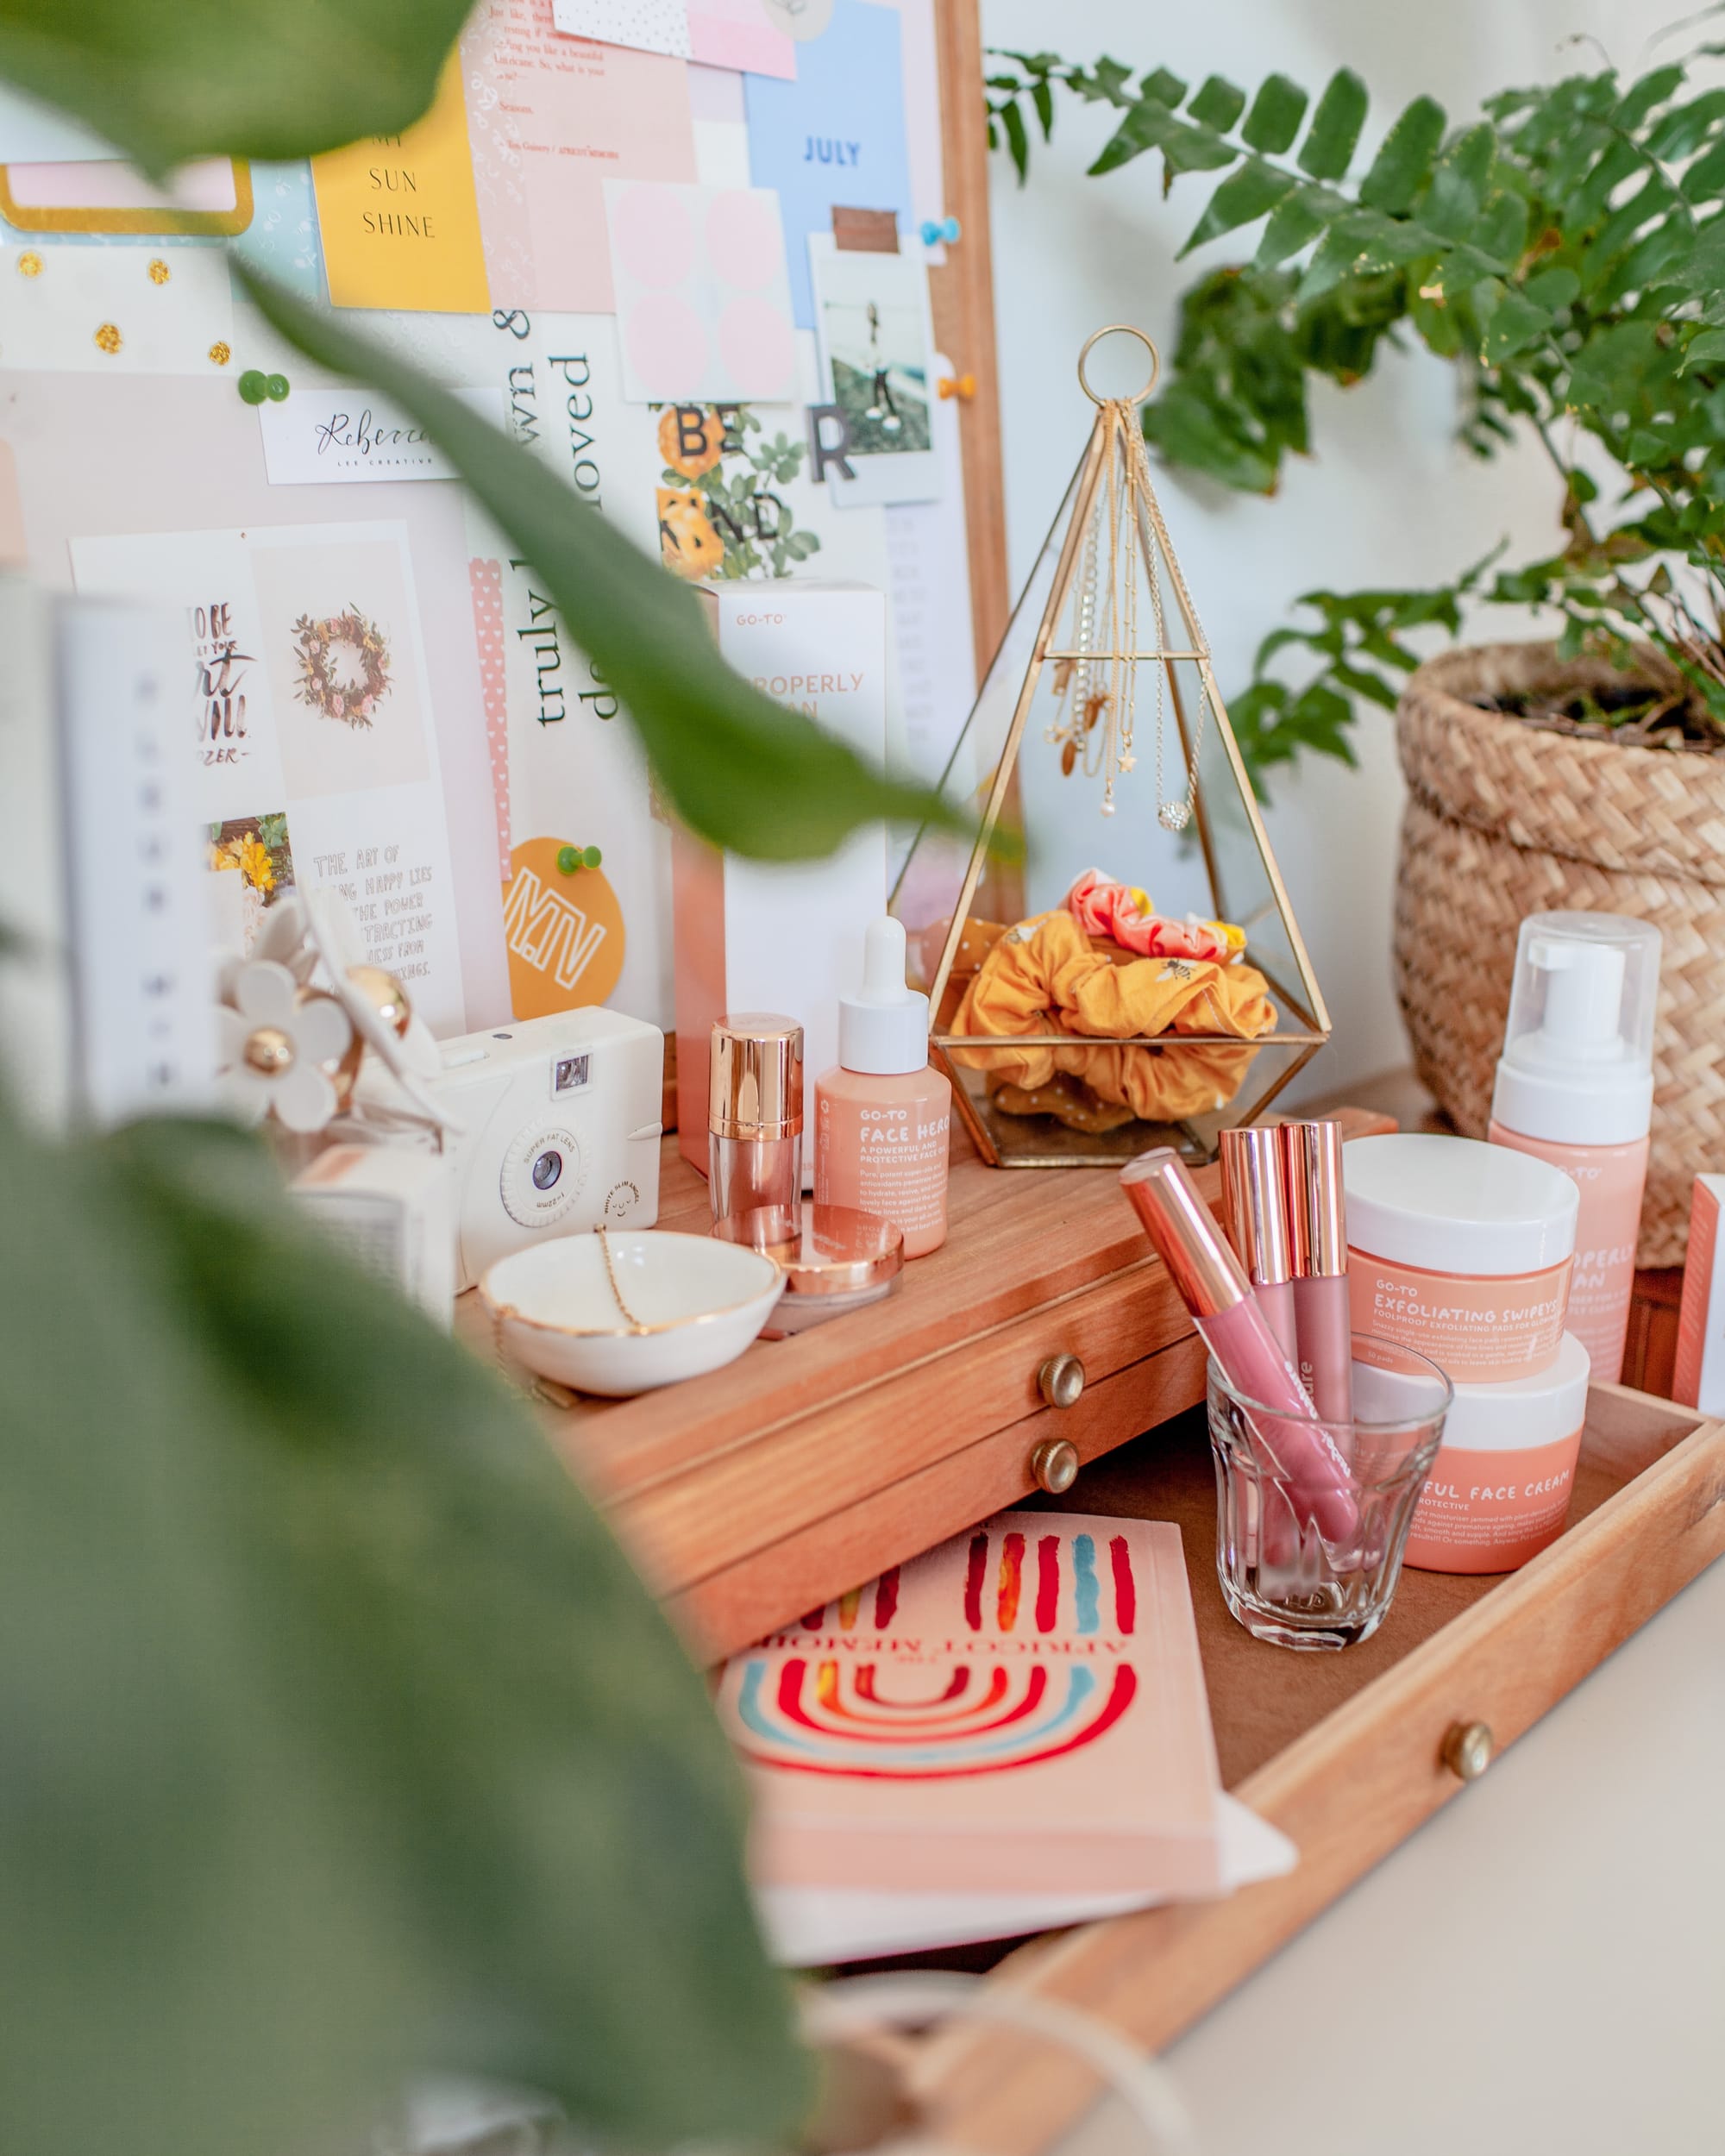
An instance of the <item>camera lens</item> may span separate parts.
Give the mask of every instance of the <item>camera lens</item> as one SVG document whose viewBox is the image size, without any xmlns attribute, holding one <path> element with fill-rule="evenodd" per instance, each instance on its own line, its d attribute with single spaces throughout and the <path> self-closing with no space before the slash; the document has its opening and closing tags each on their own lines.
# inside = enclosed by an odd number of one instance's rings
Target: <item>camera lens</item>
<svg viewBox="0 0 1725 2156">
<path fill-rule="evenodd" d="M 531 1179 L 536 1188 L 543 1192 L 555 1187 L 562 1172 L 563 1162 L 561 1153 L 554 1150 L 548 1150 L 536 1156 L 532 1164 Z"/>
</svg>

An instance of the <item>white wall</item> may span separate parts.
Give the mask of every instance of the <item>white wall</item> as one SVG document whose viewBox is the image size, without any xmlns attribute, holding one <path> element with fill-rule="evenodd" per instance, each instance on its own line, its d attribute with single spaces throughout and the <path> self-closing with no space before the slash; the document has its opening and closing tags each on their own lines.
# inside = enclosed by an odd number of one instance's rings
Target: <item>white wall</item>
<svg viewBox="0 0 1725 2156">
<path fill-rule="evenodd" d="M 1372 379 L 1346 393 L 1324 382 L 1312 387 L 1313 457 L 1291 464 L 1275 499 L 1243 496 L 1183 474 L 1158 474 L 1158 488 L 1226 696 L 1245 684 L 1255 644 L 1303 589 L 1445 582 L 1504 536 L 1515 555 L 1554 548 L 1559 539 L 1550 470 L 1536 445 L 1482 465 L 1455 443 L 1455 378 L 1421 348 L 1382 356 Z M 1214 183 L 1192 174 L 1162 199 L 1162 159 L 1152 153 L 1101 180 L 1084 172 L 1113 128 L 1112 109 L 1061 99 L 1051 147 L 1034 142 L 1029 185 L 1021 191 L 1004 154 L 994 159 L 992 199 L 1009 546 L 1014 583 L 1027 572 L 1086 436 L 1092 411 L 1073 374 L 1076 350 L 1091 329 L 1113 320 L 1139 324 L 1170 353 L 1181 291 L 1208 268 L 1249 255 L 1257 232 L 1223 239 L 1182 262 L 1174 259 Z M 1216 71 L 1249 89 L 1278 68 L 1316 94 L 1336 66 L 1351 65 L 1367 80 L 1373 101 L 1357 170 L 1409 98 L 1430 93 L 1461 123 L 1496 89 L 1596 68 L 1599 47 L 1573 43 L 1590 33 L 1626 73 L 1649 65 L 1648 31 L 1665 16 L 1642 0 L 1208 0 L 1201 7 L 1091 0 L 1056 10 L 1044 0 L 982 0 L 986 42 L 1090 62 L 1105 52 L 1138 70 L 1163 63 L 1194 84 Z M 1394 869 L 1402 793 L 1389 714 L 1370 707 L 1355 730 L 1360 770 L 1314 757 L 1274 779 L 1270 832 L 1329 1006 L 1336 1036 L 1300 1086 L 1309 1097 L 1405 1062 L 1407 1051 L 1388 974 Z M 1532 634 L 1526 617 L 1496 610 L 1481 630 L 1497 637 Z"/>
</svg>

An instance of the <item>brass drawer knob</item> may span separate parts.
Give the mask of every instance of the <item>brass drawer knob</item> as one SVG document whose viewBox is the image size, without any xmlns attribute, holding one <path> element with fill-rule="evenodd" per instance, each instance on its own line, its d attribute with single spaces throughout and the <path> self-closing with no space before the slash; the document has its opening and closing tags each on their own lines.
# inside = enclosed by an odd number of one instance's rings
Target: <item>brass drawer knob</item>
<svg viewBox="0 0 1725 2156">
<path fill-rule="evenodd" d="M 1038 1370 L 1038 1389 L 1044 1401 L 1051 1407 L 1066 1409 L 1075 1405 L 1084 1389 L 1085 1372 L 1081 1358 L 1070 1353 L 1063 1353 L 1046 1359 Z"/>
<path fill-rule="evenodd" d="M 1063 1495 L 1071 1488 L 1076 1477 L 1080 1463 L 1077 1450 L 1069 1439 L 1047 1438 L 1035 1446 L 1030 1458 L 1031 1473 L 1037 1484 L 1049 1495 Z"/>
<path fill-rule="evenodd" d="M 1441 1760 L 1463 1783 L 1471 1782 L 1482 1777 L 1495 1755 L 1495 1739 L 1490 1727 L 1482 1721 L 1453 1724 L 1446 1734 L 1441 1749 Z"/>
</svg>

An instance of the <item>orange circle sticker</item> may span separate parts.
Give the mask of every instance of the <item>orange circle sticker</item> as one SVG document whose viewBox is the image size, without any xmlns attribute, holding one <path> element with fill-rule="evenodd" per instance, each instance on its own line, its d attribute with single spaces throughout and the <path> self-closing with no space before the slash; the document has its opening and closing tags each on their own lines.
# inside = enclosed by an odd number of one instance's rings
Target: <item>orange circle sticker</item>
<svg viewBox="0 0 1725 2156">
<path fill-rule="evenodd" d="M 504 914 L 512 1012 L 524 1019 L 602 1003 L 616 987 L 625 956 L 625 931 L 620 903 L 601 867 L 561 868 L 558 857 L 573 858 L 585 851 L 585 833 L 575 843 L 555 837 L 530 838 L 511 849 L 510 878 L 504 888 Z"/>
</svg>

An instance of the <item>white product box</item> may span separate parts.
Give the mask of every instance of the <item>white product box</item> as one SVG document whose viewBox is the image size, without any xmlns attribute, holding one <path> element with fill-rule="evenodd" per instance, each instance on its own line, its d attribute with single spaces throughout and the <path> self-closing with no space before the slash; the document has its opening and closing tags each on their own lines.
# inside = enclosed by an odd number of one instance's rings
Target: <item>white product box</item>
<svg viewBox="0 0 1725 2156">
<path fill-rule="evenodd" d="M 1673 1400 L 1709 1415 L 1725 1414 L 1725 1269 L 1716 1265 L 1722 1205 L 1725 1205 L 1725 1174 L 1701 1174 L 1694 1182 L 1672 1390 Z"/>
<path fill-rule="evenodd" d="M 877 825 L 858 832 L 825 860 L 794 864 L 750 862 L 718 852 L 679 829 L 673 849 L 679 1141 L 683 1156 L 705 1174 L 707 1168 L 707 1075 L 711 1025 L 725 1012 L 772 1011 L 797 1019 L 806 1034 L 805 1187 L 812 1183 L 813 1082 L 837 1061 L 837 997 L 860 974 L 864 931 L 888 907 L 886 829 Z M 886 756 L 886 618 L 884 594 L 862 584 L 785 579 L 699 586 L 726 661 L 771 697 L 802 711 L 878 768 Z"/>
<path fill-rule="evenodd" d="M 451 1157 L 415 1144 L 337 1144 L 330 1146 L 294 1178 L 291 1187 L 295 1200 L 350 1260 L 417 1302 L 446 1330 L 451 1326 L 455 1285 L 455 1242 Z"/>
</svg>

